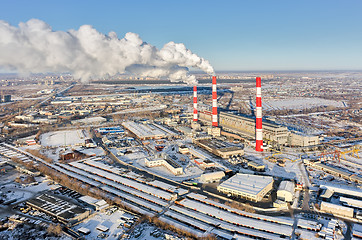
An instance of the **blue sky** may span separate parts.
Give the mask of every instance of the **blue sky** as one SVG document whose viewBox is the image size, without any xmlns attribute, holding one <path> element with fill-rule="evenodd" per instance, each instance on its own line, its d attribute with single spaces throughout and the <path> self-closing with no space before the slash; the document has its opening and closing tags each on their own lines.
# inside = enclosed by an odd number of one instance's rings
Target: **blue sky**
<svg viewBox="0 0 362 240">
<path fill-rule="evenodd" d="M 71 1 L 65 0 L 59 1 L 19 0 L 21 1 L 2 0 L 0 10 L 0 19 L 15 25 L 33 18 L 37 18 L 46 22 L 56 30 L 78 29 L 80 25 L 89 24 L 105 34 L 114 30 L 121 38 L 127 32 L 134 32 L 139 34 L 143 40 L 160 48 L 169 41 L 182 42 L 192 51 L 210 61 L 216 71 L 229 70 L 249 71 L 302 70 L 362 70 L 362 0 L 330 0 L 280 1 L 276 0 L 254 1 L 236 1 L 188 0 L 176 1 L 146 0 L 124 1 Z"/>
</svg>

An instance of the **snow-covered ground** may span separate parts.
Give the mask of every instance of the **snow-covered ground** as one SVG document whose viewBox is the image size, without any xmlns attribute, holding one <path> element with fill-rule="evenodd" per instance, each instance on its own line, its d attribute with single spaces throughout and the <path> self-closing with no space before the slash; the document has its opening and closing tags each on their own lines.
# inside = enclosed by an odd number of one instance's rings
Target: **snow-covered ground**
<svg viewBox="0 0 362 240">
<path fill-rule="evenodd" d="M 159 229 L 158 228 L 147 223 L 143 223 L 143 224 L 138 225 L 130 235 L 128 240 L 157 240 L 161 239 L 176 240 L 182 240 L 187 238 L 178 237 L 173 233 L 171 232 L 167 233 L 163 230 Z"/>
<path fill-rule="evenodd" d="M 84 130 L 80 129 L 76 130 L 68 130 L 51 132 L 45 133 L 40 136 L 40 139 L 41 145 L 46 146 L 53 146 L 51 147 L 58 146 L 80 145 L 84 144 L 85 139 L 89 138 L 88 137 L 88 133 Z"/>
<path fill-rule="evenodd" d="M 116 239 L 124 233 L 129 228 L 124 227 L 124 223 L 126 223 L 125 219 L 131 219 L 135 216 L 121 210 L 117 210 L 113 213 L 109 210 L 105 212 L 98 212 L 93 215 L 74 227 L 75 231 L 83 227 L 88 229 L 92 232 L 84 238 L 89 239 L 99 239 L 97 236 L 103 232 L 96 228 L 101 225 L 109 229 L 103 233 L 109 236 L 102 239 Z"/>
<path fill-rule="evenodd" d="M 48 181 L 43 177 L 36 177 L 35 179 L 40 184 L 34 185 L 29 184 L 27 185 L 22 185 L 15 182 L 2 185 L 1 187 L 1 191 L 3 195 L 5 195 L 4 201 L 5 200 L 6 201 L 14 199 L 16 199 L 15 203 L 23 201 L 28 199 L 34 196 L 38 193 L 45 190 L 49 190 L 50 186 L 48 185 Z"/>
<path fill-rule="evenodd" d="M 341 101 L 330 100 L 319 98 L 287 98 L 289 99 L 277 100 L 264 100 L 263 105 L 263 109 L 265 110 L 280 109 L 303 109 L 316 107 L 321 106 L 328 106 L 343 107 L 345 106 L 343 102 Z"/>
</svg>

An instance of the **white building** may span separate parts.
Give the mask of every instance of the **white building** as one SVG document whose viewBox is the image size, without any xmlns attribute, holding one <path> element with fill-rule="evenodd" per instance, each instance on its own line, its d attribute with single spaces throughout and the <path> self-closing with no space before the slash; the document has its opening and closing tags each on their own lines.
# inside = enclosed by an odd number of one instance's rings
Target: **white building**
<svg viewBox="0 0 362 240">
<path fill-rule="evenodd" d="M 324 212 L 329 213 L 333 215 L 337 215 L 347 217 L 353 218 L 354 210 L 353 208 L 345 207 L 337 204 L 333 204 L 328 202 L 321 202 L 321 205 L 320 210 Z"/>
<path fill-rule="evenodd" d="M 224 176 L 225 178 L 225 173 L 222 171 L 217 171 L 219 172 L 214 172 L 202 174 L 200 177 L 200 182 L 205 183 L 217 182 L 221 180 Z"/>
<path fill-rule="evenodd" d="M 232 177 L 222 183 L 217 187 L 218 191 L 235 196 L 241 197 L 249 200 L 257 202 L 263 199 L 263 198 L 268 192 L 272 190 L 273 184 L 274 181 L 272 177 L 246 174 L 242 174 L 238 173 Z"/>
<path fill-rule="evenodd" d="M 182 175 L 183 173 L 183 168 L 177 163 L 171 159 L 167 156 L 163 156 L 161 155 L 154 159 L 145 158 L 145 165 L 148 167 L 152 167 L 163 166 L 175 175 Z"/>
<path fill-rule="evenodd" d="M 293 146 L 300 147 L 304 147 L 311 146 L 319 144 L 319 136 L 308 135 L 298 132 L 291 132 L 289 136 L 290 140 L 290 145 Z"/>
<path fill-rule="evenodd" d="M 294 189 L 295 187 L 293 182 L 289 181 L 282 181 L 279 186 L 277 193 L 277 198 L 284 201 L 288 202 L 292 202 L 293 200 L 294 193 Z"/>
</svg>

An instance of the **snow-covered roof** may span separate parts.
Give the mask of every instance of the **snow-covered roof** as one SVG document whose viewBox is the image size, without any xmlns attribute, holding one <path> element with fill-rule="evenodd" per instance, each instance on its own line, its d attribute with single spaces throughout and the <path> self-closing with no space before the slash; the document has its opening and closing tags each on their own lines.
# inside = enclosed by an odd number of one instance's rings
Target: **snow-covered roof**
<svg viewBox="0 0 362 240">
<path fill-rule="evenodd" d="M 85 202 L 89 204 L 94 204 L 98 201 L 99 201 L 98 199 L 88 196 L 83 196 L 79 198 L 80 200 Z"/>
<path fill-rule="evenodd" d="M 362 202 L 361 200 L 351 199 L 353 198 L 340 197 L 340 202 L 344 202 L 353 207 L 362 208 Z"/>
<path fill-rule="evenodd" d="M 335 192 L 345 194 L 352 196 L 360 197 L 362 194 L 362 189 L 354 188 L 344 185 L 340 185 L 334 184 L 333 186 L 331 185 L 326 184 L 324 185 L 320 185 L 320 188 L 326 188 L 333 192 Z"/>
<path fill-rule="evenodd" d="M 321 208 L 334 209 L 345 212 L 352 212 L 353 214 L 354 210 L 353 208 L 345 207 L 340 205 L 327 202 L 322 201 L 321 204 Z"/>
<path fill-rule="evenodd" d="M 204 180 L 206 181 L 210 180 L 219 179 L 223 178 L 225 175 L 226 174 L 222 171 L 217 171 L 219 172 L 212 172 L 203 174 L 200 176 L 200 180 Z"/>
<path fill-rule="evenodd" d="M 225 188 L 232 190 L 235 190 L 243 192 L 254 195 L 256 195 L 260 192 L 268 185 L 273 182 L 273 178 L 271 177 L 246 174 L 241 174 L 239 173 L 220 184 L 219 186 Z"/>
<path fill-rule="evenodd" d="M 287 191 L 291 193 L 294 193 L 294 183 L 290 181 L 282 181 L 279 186 L 278 191 Z"/>
</svg>

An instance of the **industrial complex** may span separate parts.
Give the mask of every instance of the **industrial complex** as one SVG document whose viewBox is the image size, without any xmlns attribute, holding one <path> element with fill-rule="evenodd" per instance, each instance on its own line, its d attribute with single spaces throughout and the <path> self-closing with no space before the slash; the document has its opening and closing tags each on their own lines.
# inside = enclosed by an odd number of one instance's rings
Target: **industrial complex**
<svg viewBox="0 0 362 240">
<path fill-rule="evenodd" d="M 19 107 L 14 111 L 9 109 L 3 120 L 7 124 L 1 125 L 0 159 L 1 175 L 0 216 L 12 213 L 9 217 L 0 218 L 0 228 L 9 233 L 20 224 L 39 224 L 48 232 L 58 231 L 65 236 L 76 239 L 162 239 L 170 239 L 168 233 L 180 237 L 215 239 L 326 239 L 360 238 L 362 219 L 362 166 L 359 154 L 362 139 L 352 133 L 362 127 L 350 119 L 345 120 L 348 128 L 337 121 L 322 130 L 312 125 L 317 121 L 321 123 L 331 121 L 331 114 L 336 114 L 335 118 L 342 118 L 346 107 L 323 111 L 319 108 L 301 111 L 285 110 L 282 105 L 273 108 L 273 104 L 282 104 L 282 100 L 294 97 L 295 91 L 281 92 L 279 81 L 290 81 L 287 77 L 255 76 L 236 78 L 221 76 L 199 76 L 200 83 L 190 86 L 166 85 L 104 88 L 103 83 L 81 87 L 70 81 L 48 93 L 31 107 L 22 108 L 17 99 L 7 104 Z M 98 88 L 98 95 L 89 95 L 87 88 Z M 296 76 L 295 82 L 308 80 Z"/>
</svg>

